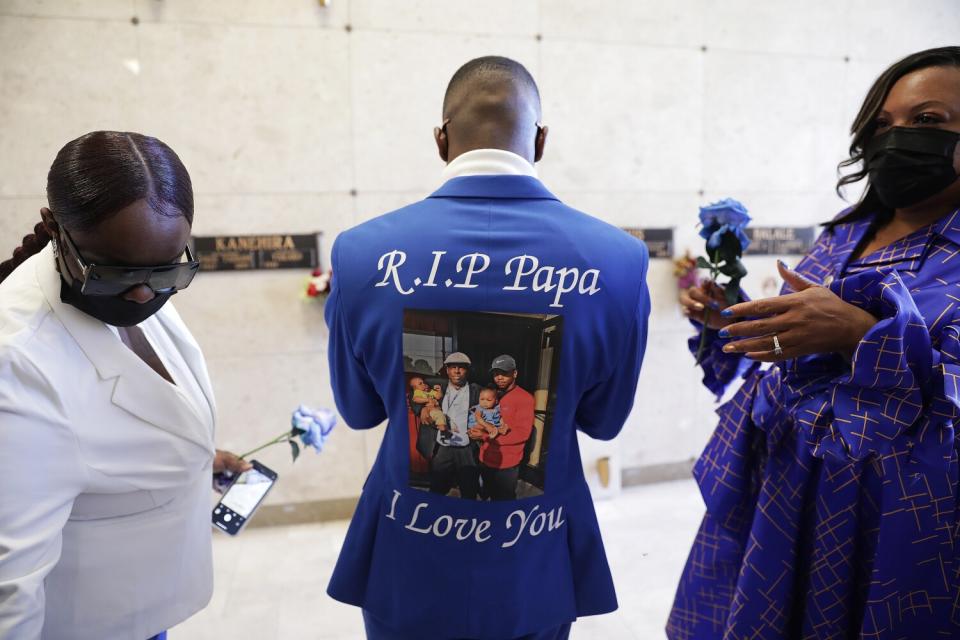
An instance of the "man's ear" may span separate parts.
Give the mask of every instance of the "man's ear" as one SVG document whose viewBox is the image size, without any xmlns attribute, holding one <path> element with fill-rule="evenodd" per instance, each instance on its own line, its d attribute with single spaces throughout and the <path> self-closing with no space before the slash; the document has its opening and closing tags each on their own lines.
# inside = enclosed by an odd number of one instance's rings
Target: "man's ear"
<svg viewBox="0 0 960 640">
<path fill-rule="evenodd" d="M 446 163 L 448 160 L 448 140 L 446 130 L 446 125 L 448 121 L 444 121 L 443 126 L 434 128 L 434 136 L 440 158 Z"/>
<path fill-rule="evenodd" d="M 547 137 L 548 131 L 548 126 L 540 126 L 538 128 L 535 140 L 535 145 L 534 162 L 539 162 L 542 158 Z"/>
</svg>

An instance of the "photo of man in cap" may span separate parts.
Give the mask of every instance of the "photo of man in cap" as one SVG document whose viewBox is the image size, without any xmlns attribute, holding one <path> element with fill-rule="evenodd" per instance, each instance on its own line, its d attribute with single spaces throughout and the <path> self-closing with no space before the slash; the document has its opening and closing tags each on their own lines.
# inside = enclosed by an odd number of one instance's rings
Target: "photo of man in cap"
<svg viewBox="0 0 960 640">
<path fill-rule="evenodd" d="M 463 352 L 454 352 L 445 358 L 444 365 L 448 382 L 443 392 L 441 408 L 447 419 L 444 431 L 421 423 L 420 442 L 432 433 L 436 433 L 430 463 L 430 492 L 446 495 L 455 484 L 459 488 L 460 496 L 466 499 L 476 499 L 479 493 L 479 472 L 474 445 L 466 432 L 470 407 L 475 406 L 479 400 L 480 386 L 468 381 L 471 359 Z"/>
<path fill-rule="evenodd" d="M 480 452 L 480 471 L 483 481 L 484 496 L 492 500 L 512 500 L 517 498 L 517 483 L 526 445 L 533 433 L 535 410 L 535 397 L 517 385 L 518 374 L 516 361 L 512 356 L 506 354 L 495 357 L 489 369 L 498 394 L 501 432 L 492 437 L 485 432 L 475 431 L 473 435 L 482 441 Z"/>
</svg>

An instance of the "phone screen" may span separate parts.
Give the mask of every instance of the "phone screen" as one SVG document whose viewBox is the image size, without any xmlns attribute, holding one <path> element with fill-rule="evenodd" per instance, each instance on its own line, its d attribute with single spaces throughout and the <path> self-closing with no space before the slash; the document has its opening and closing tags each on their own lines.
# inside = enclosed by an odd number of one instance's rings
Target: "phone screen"
<svg viewBox="0 0 960 640">
<path fill-rule="evenodd" d="M 234 535 L 242 529 L 272 487 L 276 480 L 277 474 L 254 459 L 252 469 L 242 473 L 233 483 L 213 510 L 213 525 L 230 534 Z"/>
<path fill-rule="evenodd" d="M 250 469 L 242 474 L 230 488 L 221 500 L 222 504 L 245 518 L 249 518 L 253 510 L 266 494 L 274 480 L 256 469 Z"/>
</svg>

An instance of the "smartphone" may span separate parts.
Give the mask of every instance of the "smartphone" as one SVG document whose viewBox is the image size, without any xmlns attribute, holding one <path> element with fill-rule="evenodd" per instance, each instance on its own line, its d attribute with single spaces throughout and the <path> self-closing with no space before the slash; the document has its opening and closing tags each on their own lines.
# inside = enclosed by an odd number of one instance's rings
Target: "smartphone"
<svg viewBox="0 0 960 640">
<path fill-rule="evenodd" d="M 241 473 L 229 487 L 213 510 L 212 519 L 213 525 L 231 535 L 235 535 L 240 532 L 276 482 L 277 473 L 255 460 L 250 461 L 253 468 Z"/>
</svg>

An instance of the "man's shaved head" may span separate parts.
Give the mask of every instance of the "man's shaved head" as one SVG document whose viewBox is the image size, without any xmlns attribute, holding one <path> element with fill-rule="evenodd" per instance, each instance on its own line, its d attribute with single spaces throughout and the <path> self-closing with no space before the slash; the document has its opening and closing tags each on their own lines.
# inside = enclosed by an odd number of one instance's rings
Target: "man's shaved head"
<svg viewBox="0 0 960 640">
<path fill-rule="evenodd" d="M 538 128 L 541 115 L 540 95 L 534 79 L 523 65 L 508 58 L 497 56 L 486 56 L 469 61 L 457 70 L 449 82 L 443 101 L 443 120 L 446 125 L 445 130 L 436 132 L 442 159 L 448 161 L 466 151 L 483 148 L 496 148 L 512 151 L 534 163 L 542 152 L 542 133 Z"/>
<path fill-rule="evenodd" d="M 460 105 L 466 96 L 476 90 L 498 89 L 505 85 L 509 86 L 517 94 L 523 95 L 535 105 L 538 119 L 540 115 L 540 95 L 536 84 L 531 74 L 522 64 L 509 58 L 498 56 L 486 56 L 471 60 L 459 68 L 451 78 L 444 97 L 443 108 L 443 118 L 450 117 L 450 109 Z"/>
</svg>

